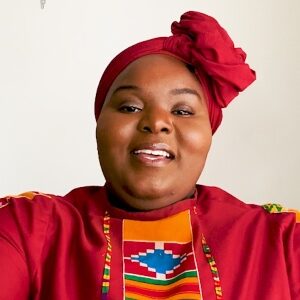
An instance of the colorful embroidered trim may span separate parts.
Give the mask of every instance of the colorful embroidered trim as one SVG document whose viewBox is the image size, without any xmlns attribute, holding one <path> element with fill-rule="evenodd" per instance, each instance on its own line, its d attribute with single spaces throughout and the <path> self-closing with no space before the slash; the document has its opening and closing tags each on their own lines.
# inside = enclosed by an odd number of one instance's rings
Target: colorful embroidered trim
<svg viewBox="0 0 300 300">
<path fill-rule="evenodd" d="M 37 192 L 30 191 L 17 195 L 9 195 L 5 197 L 0 199 L 0 208 L 2 208 L 8 206 L 10 202 L 10 200 L 14 199 L 25 198 L 28 200 L 32 200 L 36 197 L 34 196 L 43 196 L 51 199 L 51 196 L 49 195 Z"/>
<path fill-rule="evenodd" d="M 290 209 L 286 208 L 279 204 L 271 203 L 266 204 L 262 205 L 263 208 L 270 213 L 281 213 L 285 212 L 294 213 L 296 214 L 296 222 L 299 223 L 300 223 L 300 211 L 298 211 L 294 209 Z"/>
<path fill-rule="evenodd" d="M 102 280 L 102 295 L 101 299 L 108 299 L 108 295 L 110 282 L 110 278 L 111 260 L 112 248 L 110 234 L 110 217 L 108 212 L 106 211 L 105 213 L 103 225 L 103 230 L 107 243 L 107 247 L 105 257 L 105 262 Z"/>
<path fill-rule="evenodd" d="M 222 292 L 219 274 L 218 271 L 215 260 L 214 259 L 211 253 L 211 250 L 207 243 L 205 238 L 203 234 L 202 235 L 202 245 L 203 251 L 210 266 L 210 269 L 213 276 L 215 291 L 216 295 L 216 299 L 219 300 L 223 299 L 222 296 Z"/>
<path fill-rule="evenodd" d="M 203 299 L 201 293 L 192 241 L 192 232 L 190 220 L 190 212 L 187 210 L 160 220 L 143 221 L 123 219 L 123 233 L 124 297 L 127 300 L 165 299 L 180 300 L 184 299 L 195 300 L 199 300 Z"/>
<path fill-rule="evenodd" d="M 35 198 L 33 197 L 39 196 L 43 196 L 51 199 L 51 196 L 50 195 L 37 192 L 31 191 L 27 191 L 29 192 L 25 192 L 17 195 L 9 195 L 5 197 L 6 199 L 15 198 L 15 199 L 20 198 L 25 198 L 29 200 L 33 200 Z"/>
</svg>

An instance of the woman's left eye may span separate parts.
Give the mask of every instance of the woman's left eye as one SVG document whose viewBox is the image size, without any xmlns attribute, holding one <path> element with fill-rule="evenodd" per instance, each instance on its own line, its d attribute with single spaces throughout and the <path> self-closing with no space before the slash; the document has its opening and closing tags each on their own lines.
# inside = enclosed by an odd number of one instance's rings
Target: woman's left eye
<svg viewBox="0 0 300 300">
<path fill-rule="evenodd" d="M 189 110 L 185 109 L 176 109 L 172 111 L 173 113 L 173 114 L 182 116 L 186 116 L 193 115 L 193 112 Z"/>
<path fill-rule="evenodd" d="M 119 110 L 120 111 L 126 113 L 135 113 L 140 111 L 142 110 L 138 107 L 131 105 L 124 105 L 120 107 Z"/>
</svg>

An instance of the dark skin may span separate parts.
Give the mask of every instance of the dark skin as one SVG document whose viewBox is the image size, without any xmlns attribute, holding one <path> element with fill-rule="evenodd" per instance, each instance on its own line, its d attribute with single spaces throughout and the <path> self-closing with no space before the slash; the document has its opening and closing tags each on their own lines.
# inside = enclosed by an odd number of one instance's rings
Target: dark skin
<svg viewBox="0 0 300 300">
<path fill-rule="evenodd" d="M 116 78 L 107 94 L 104 105 L 98 120 L 96 132 L 100 164 L 110 192 L 114 205 L 130 210 L 151 210 L 161 208 L 191 196 L 194 192 L 196 183 L 203 169 L 211 144 L 212 134 L 206 102 L 202 89 L 196 77 L 183 62 L 170 56 L 154 54 L 142 57 L 133 62 Z"/>
</svg>

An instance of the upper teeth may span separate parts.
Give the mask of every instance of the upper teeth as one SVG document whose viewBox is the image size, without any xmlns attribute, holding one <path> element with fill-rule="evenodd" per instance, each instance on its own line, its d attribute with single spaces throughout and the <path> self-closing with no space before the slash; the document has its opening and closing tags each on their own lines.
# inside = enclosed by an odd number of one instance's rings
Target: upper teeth
<svg viewBox="0 0 300 300">
<path fill-rule="evenodd" d="M 163 150 L 152 150 L 146 149 L 142 149 L 140 150 L 135 150 L 134 153 L 137 154 L 141 153 L 154 155 L 159 156 L 170 157 L 170 154 L 167 152 Z"/>
</svg>

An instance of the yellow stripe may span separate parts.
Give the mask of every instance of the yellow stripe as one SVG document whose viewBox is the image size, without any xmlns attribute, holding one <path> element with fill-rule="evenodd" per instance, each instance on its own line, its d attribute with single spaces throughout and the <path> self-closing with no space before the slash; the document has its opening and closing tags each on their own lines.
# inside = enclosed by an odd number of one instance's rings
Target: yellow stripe
<svg viewBox="0 0 300 300">
<path fill-rule="evenodd" d="M 300 212 L 297 212 L 296 215 L 296 222 L 299 223 L 300 223 Z"/>
<path fill-rule="evenodd" d="M 175 215 L 161 220 L 151 221 L 124 220 L 124 224 L 123 239 L 131 241 L 137 240 L 156 241 L 173 241 L 185 243 L 190 242 L 192 239 L 190 225 L 190 220 L 189 211 L 184 211 Z"/>
<path fill-rule="evenodd" d="M 178 281 L 168 285 L 157 285 L 146 283 L 139 282 L 131 280 L 126 279 L 125 282 L 125 286 L 134 286 L 140 288 L 148 289 L 157 291 L 159 290 L 163 291 L 168 290 L 172 288 L 181 284 L 191 284 L 195 283 L 198 284 L 198 279 L 194 277 L 190 277 L 192 278 L 184 278 Z"/>
<path fill-rule="evenodd" d="M 202 300 L 202 296 L 199 294 L 185 293 L 181 293 L 179 294 L 168 298 L 168 300 L 181 300 L 185 299 L 192 300 Z M 136 293 L 126 292 L 126 297 L 133 299 L 144 300 L 153 300 L 153 298 L 146 297 L 142 295 Z M 155 298 L 158 299 L 166 299 L 164 298 Z"/>
<path fill-rule="evenodd" d="M 32 200 L 34 197 L 39 195 L 44 196 L 51 199 L 51 196 L 41 193 L 37 192 L 27 191 L 29 192 L 25 192 L 17 195 L 10 195 L 5 198 L 25 198 L 29 200 Z"/>
</svg>

